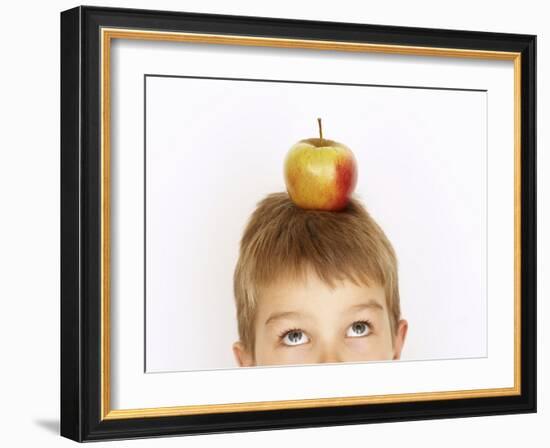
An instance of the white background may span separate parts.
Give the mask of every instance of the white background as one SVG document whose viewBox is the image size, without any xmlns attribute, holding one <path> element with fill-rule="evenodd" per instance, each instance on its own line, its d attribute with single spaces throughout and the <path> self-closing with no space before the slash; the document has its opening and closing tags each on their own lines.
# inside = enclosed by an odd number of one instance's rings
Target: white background
<svg viewBox="0 0 550 448">
<path fill-rule="evenodd" d="M 0 233 L 2 253 L 2 298 L 7 305 L 0 328 L 4 358 L 1 376 L 4 391 L 2 413 L 4 442 L 10 446 L 32 444 L 69 446 L 71 442 L 58 438 L 59 354 L 59 124 L 59 11 L 74 6 L 72 2 L 40 3 L 6 7 L 4 15 L 11 18 L 2 29 L 3 70 L 0 74 L 4 91 L 2 110 L 4 140 L 1 153 L 0 180 L 4 210 Z M 372 444 L 390 443 L 394 445 L 406 443 L 440 446 L 442 439 L 449 446 L 463 446 L 468 443 L 508 446 L 548 438 L 546 403 L 548 395 L 543 378 L 543 343 L 548 344 L 548 336 L 540 324 L 543 317 L 548 318 L 542 299 L 544 278 L 550 274 L 542 262 L 549 243 L 539 232 L 539 415 L 492 417 L 294 430 L 120 442 L 115 445 L 143 446 L 164 445 L 208 446 L 222 443 L 231 446 L 254 446 L 260 443 L 270 446 L 280 446 L 286 443 L 319 443 L 325 446 L 365 439 Z M 234 14 L 479 30 L 539 34 L 538 78 L 543 81 L 546 63 L 544 33 L 550 31 L 541 7 L 535 2 L 523 2 L 520 8 L 516 2 L 462 2 L 451 7 L 435 2 L 423 2 L 360 6 L 351 1 L 325 5 L 314 2 L 281 2 L 269 5 L 235 0 L 229 4 L 204 0 L 183 3 L 174 1 L 142 2 L 102 2 L 96 4 Z M 543 194 L 547 182 L 540 173 L 550 168 L 542 150 L 542 145 L 548 100 L 542 81 L 539 86 L 539 189 L 539 230 L 547 212 L 542 208 Z"/>
<path fill-rule="evenodd" d="M 398 257 L 402 314 L 410 323 L 402 360 L 486 357 L 486 244 L 486 165 L 487 153 L 486 92 L 179 78 L 147 77 L 147 103 L 146 362 L 147 372 L 237 367 L 230 345 L 238 339 L 233 292 L 233 274 L 243 229 L 257 202 L 273 191 L 284 191 L 283 162 L 289 147 L 301 138 L 317 136 L 316 114 L 323 117 L 324 136 L 348 144 L 357 159 L 359 176 L 355 196 L 364 204 L 392 242 Z M 131 153 L 143 160 L 142 152 L 132 147 Z M 121 158 L 120 171 L 129 165 Z M 503 70 L 513 65 L 500 62 Z M 121 145 L 113 146 L 113 152 L 122 150 Z"/>
</svg>

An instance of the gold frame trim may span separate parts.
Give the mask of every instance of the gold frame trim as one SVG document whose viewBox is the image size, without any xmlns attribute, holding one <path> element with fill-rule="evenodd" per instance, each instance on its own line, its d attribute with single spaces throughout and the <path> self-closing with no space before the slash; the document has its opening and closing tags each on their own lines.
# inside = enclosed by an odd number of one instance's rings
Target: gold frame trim
<svg viewBox="0 0 550 448">
<path fill-rule="evenodd" d="M 462 49 L 361 43 L 315 40 L 255 37 L 211 34 L 146 31 L 131 29 L 101 28 L 101 183 L 101 382 L 101 395 L 100 416 L 101 420 L 204 414 L 213 413 L 287 409 L 436 400 L 521 395 L 521 340 L 520 300 L 521 288 L 521 137 L 521 53 Z M 500 388 L 363 396 L 218 404 L 125 409 L 114 410 L 110 408 L 110 257 L 110 51 L 112 39 L 157 40 L 177 42 L 190 42 L 231 45 L 259 46 L 392 54 L 501 60 L 514 61 L 514 257 L 514 387 Z"/>
</svg>

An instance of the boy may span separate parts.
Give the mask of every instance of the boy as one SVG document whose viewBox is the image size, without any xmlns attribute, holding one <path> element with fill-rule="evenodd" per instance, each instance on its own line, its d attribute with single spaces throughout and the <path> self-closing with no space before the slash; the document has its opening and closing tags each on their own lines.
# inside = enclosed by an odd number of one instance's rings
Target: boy
<svg viewBox="0 0 550 448">
<path fill-rule="evenodd" d="M 408 327 L 407 321 L 400 318 L 400 309 L 396 258 L 393 248 L 382 230 L 356 198 L 352 197 L 346 208 L 339 212 L 302 209 L 293 203 L 286 192 L 270 194 L 258 203 L 248 222 L 241 240 L 239 257 L 234 274 L 234 291 L 238 322 L 239 340 L 233 344 L 233 353 L 240 367 L 267 365 L 325 363 L 399 359 Z"/>
</svg>

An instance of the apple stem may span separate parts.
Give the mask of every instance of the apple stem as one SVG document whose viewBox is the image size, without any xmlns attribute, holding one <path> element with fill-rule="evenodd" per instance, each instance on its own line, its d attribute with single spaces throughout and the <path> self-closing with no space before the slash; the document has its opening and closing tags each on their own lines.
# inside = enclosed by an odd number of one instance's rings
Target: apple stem
<svg viewBox="0 0 550 448">
<path fill-rule="evenodd" d="M 323 139 L 322 129 L 321 118 L 317 118 L 318 122 L 320 138 Z"/>
</svg>

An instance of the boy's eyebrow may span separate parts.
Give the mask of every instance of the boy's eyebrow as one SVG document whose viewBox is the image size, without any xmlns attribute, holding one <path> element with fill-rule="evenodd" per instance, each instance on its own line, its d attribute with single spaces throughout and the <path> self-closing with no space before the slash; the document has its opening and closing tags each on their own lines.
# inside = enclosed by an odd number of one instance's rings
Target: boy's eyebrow
<svg viewBox="0 0 550 448">
<path fill-rule="evenodd" d="M 359 304 L 354 305 L 350 307 L 350 310 L 359 310 L 367 308 L 373 308 L 383 310 L 384 308 L 379 302 L 373 299 L 371 299 L 367 301 Z"/>
<path fill-rule="evenodd" d="M 298 317 L 303 316 L 303 314 L 297 311 L 283 311 L 285 312 L 280 312 L 274 313 L 266 320 L 264 325 L 268 325 L 276 320 L 281 319 L 287 317 Z"/>
<path fill-rule="evenodd" d="M 297 311 L 284 311 L 280 312 L 274 313 L 266 320 L 264 325 L 268 325 L 273 322 L 280 319 L 290 317 L 300 317 L 305 315 Z M 376 309 L 383 310 L 384 308 L 379 302 L 373 299 L 368 300 L 368 301 L 351 306 L 348 310 L 361 310 L 367 308 L 372 308 Z"/>
</svg>

